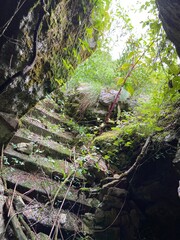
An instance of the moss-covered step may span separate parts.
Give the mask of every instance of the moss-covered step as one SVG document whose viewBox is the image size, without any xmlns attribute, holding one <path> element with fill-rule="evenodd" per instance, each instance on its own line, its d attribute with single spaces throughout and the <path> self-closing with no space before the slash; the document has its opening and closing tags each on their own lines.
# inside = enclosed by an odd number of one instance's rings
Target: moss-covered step
<svg viewBox="0 0 180 240">
<path fill-rule="evenodd" d="M 47 97 L 41 101 L 40 101 L 35 105 L 38 106 L 39 106 L 49 111 L 53 111 L 52 110 L 55 112 L 60 112 L 60 107 L 51 97 Z"/>
<path fill-rule="evenodd" d="M 93 142 L 95 145 L 102 146 L 102 147 L 111 144 L 109 145 L 113 144 L 114 141 L 118 138 L 119 138 L 122 131 L 118 129 L 119 130 L 114 130 L 105 132 L 98 136 L 94 138 Z"/>
<path fill-rule="evenodd" d="M 43 172 L 50 177 L 63 178 L 70 173 L 70 172 L 75 171 L 76 167 L 71 163 L 65 160 L 53 159 L 49 157 L 41 156 L 37 154 L 28 155 L 18 151 L 14 150 L 12 146 L 8 145 L 4 152 L 4 164 L 12 165 L 16 167 L 17 168 L 25 170 L 29 172 L 35 172 L 39 171 Z M 76 171 L 75 176 L 81 180 L 85 179 L 84 178 L 80 171 Z"/>
<path fill-rule="evenodd" d="M 6 178 L 8 188 L 12 188 L 13 190 L 16 185 L 16 190 L 22 193 L 27 193 L 26 195 L 32 198 L 36 198 L 39 202 L 45 203 L 49 202 L 49 204 L 52 203 L 56 207 L 60 207 L 60 206 L 64 198 L 64 203 L 63 208 L 65 209 L 69 208 L 71 211 L 84 213 L 82 212 L 89 211 L 93 213 L 94 209 L 91 205 L 92 199 L 90 198 L 86 198 L 84 194 L 79 192 L 74 186 L 75 183 L 73 181 L 71 186 L 69 186 L 62 181 L 57 182 L 49 178 L 44 174 L 44 175 L 37 173 L 29 173 L 22 170 L 11 167 L 5 167 L 3 170 L 3 176 L 5 180 Z"/>
<path fill-rule="evenodd" d="M 44 138 L 41 136 L 26 130 L 21 129 L 19 130 L 18 130 L 14 137 L 12 139 L 10 144 L 12 144 L 16 149 L 16 145 L 19 143 L 27 143 L 31 142 L 34 143 L 34 146 L 32 150 L 33 153 L 43 153 L 43 155 L 45 155 L 49 156 L 53 158 L 60 159 L 66 159 L 70 160 L 72 153 L 71 149 L 68 148 L 62 144 L 56 142 L 50 139 L 46 138 Z"/>
<path fill-rule="evenodd" d="M 48 121 L 53 124 L 62 125 L 67 125 L 69 121 L 69 117 L 64 115 L 59 114 L 55 112 L 54 111 L 53 109 L 49 110 L 45 109 L 44 107 L 40 105 L 36 105 L 29 113 L 30 116 L 33 116 L 38 119 L 45 119 L 43 120 Z"/>
<path fill-rule="evenodd" d="M 65 142 L 69 143 L 73 141 L 73 135 L 69 132 L 67 132 L 63 129 L 62 129 L 60 125 L 58 125 L 52 124 L 46 121 L 44 121 L 44 123 L 37 119 L 33 118 L 29 116 L 27 116 L 23 118 L 22 117 L 21 121 L 24 127 L 33 132 L 42 136 L 51 138 L 53 140 L 59 142 Z"/>
<path fill-rule="evenodd" d="M 33 224 L 33 228 L 37 231 L 42 230 L 48 235 L 50 234 L 53 226 L 54 226 L 51 237 L 54 233 L 55 230 L 58 230 L 58 239 L 67 239 L 71 240 L 76 239 L 84 239 L 87 234 L 91 234 L 91 232 L 88 227 L 84 224 L 81 218 L 71 212 L 67 210 L 63 210 L 59 211 L 59 209 L 53 208 L 36 202 L 32 202 L 32 203 L 25 206 L 22 213 L 28 221 L 29 222 Z M 87 239 L 91 239 L 93 238 L 85 238 Z"/>
</svg>

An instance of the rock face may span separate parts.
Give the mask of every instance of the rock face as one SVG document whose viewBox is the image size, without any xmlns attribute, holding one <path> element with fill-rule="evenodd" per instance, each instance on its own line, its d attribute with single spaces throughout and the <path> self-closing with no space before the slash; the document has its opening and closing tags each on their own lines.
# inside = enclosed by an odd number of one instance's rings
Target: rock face
<svg viewBox="0 0 180 240">
<path fill-rule="evenodd" d="M 168 37 L 174 44 L 176 48 L 178 54 L 180 57 L 180 23 L 179 25 L 180 17 L 179 13 L 180 11 L 180 2 L 177 0 L 156 0 L 157 5 L 159 12 L 160 19 L 162 20 L 162 23 Z"/>
<path fill-rule="evenodd" d="M 16 127 L 10 128 L 11 122 L 28 111 L 37 101 L 45 96 L 45 94 L 51 92 L 56 86 L 52 79 L 67 79 L 69 70 L 67 66 L 76 67 L 77 58 L 71 54 L 73 50 L 76 51 L 76 57 L 81 50 L 81 58 L 83 54 L 80 44 L 80 39 L 84 39 L 85 26 L 90 26 L 90 17 L 93 6 L 91 0 L 86 6 L 82 5 L 84 1 L 66 1 L 62 0 L 48 1 L 41 1 L 35 0 L 29 1 L 7 0 L 6 2 L 0 0 L 0 90 L 0 114 L 3 115 L 3 120 L 0 116 L 0 129 L 2 129 L 0 137 L 0 146 L 8 141 Z M 10 117 L 10 121 L 5 117 L 8 113 Z"/>
<path fill-rule="evenodd" d="M 180 140 L 179 138 L 178 146 L 175 158 L 174 157 L 173 163 L 177 170 L 180 176 Z"/>
</svg>

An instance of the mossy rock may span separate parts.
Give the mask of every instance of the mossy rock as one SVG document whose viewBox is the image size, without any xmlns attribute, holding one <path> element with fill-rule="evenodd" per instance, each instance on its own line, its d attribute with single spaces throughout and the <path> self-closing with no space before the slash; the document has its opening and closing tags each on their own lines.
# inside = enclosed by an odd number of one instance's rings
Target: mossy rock
<svg viewBox="0 0 180 240">
<path fill-rule="evenodd" d="M 113 130 L 115 131 L 110 131 L 102 133 L 101 135 L 96 137 L 93 142 L 96 145 L 102 147 L 108 144 L 108 143 L 112 143 L 119 137 L 122 132 L 121 130 Z"/>
<path fill-rule="evenodd" d="M 137 155 L 139 152 L 139 147 L 138 147 L 141 140 L 140 138 L 137 138 L 135 134 L 133 134 L 129 136 L 123 133 L 122 129 L 117 129 L 111 131 L 105 132 L 99 136 L 94 139 L 93 143 L 100 151 L 104 159 L 109 163 L 112 168 L 113 169 L 117 171 L 121 171 L 129 167 L 135 159 Z"/>
</svg>

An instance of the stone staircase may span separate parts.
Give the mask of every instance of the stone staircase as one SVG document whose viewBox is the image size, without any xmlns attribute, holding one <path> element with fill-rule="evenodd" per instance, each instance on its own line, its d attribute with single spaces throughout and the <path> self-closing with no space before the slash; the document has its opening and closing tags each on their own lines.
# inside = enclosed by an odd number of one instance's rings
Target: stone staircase
<svg viewBox="0 0 180 240">
<path fill-rule="evenodd" d="M 24 205 L 23 210 L 23 215 L 29 225 L 37 232 L 41 232 L 52 237 L 56 227 L 58 226 L 58 239 L 80 239 L 80 237 L 91 234 L 91 229 L 89 229 L 83 221 L 84 216 L 88 213 L 95 213 L 95 208 L 93 205 L 94 198 L 86 198 L 85 194 L 79 191 L 79 187 L 85 187 L 86 178 L 82 175 L 79 165 L 76 161 L 76 154 L 74 144 L 77 137 L 70 131 L 69 124 L 69 118 L 56 112 L 60 108 L 51 98 L 43 100 L 39 103 L 27 114 L 21 120 L 20 127 L 4 151 L 4 159 L 3 176 L 6 180 L 8 189 L 15 190 L 32 200 Z"/>
</svg>

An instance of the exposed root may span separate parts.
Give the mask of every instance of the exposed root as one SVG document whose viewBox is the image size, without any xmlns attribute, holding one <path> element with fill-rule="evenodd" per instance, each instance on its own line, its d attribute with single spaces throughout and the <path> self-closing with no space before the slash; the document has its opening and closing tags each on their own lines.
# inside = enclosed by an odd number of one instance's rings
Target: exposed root
<svg viewBox="0 0 180 240">
<path fill-rule="evenodd" d="M 121 181 L 123 178 L 128 176 L 133 173 L 142 162 L 144 157 L 146 153 L 152 138 L 152 136 L 149 136 L 146 140 L 146 141 L 140 153 L 136 159 L 136 160 L 132 166 L 126 171 L 122 173 L 119 177 L 106 184 L 103 185 L 102 188 L 107 188 L 112 187 L 116 185 L 121 182 Z"/>
</svg>

